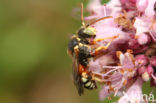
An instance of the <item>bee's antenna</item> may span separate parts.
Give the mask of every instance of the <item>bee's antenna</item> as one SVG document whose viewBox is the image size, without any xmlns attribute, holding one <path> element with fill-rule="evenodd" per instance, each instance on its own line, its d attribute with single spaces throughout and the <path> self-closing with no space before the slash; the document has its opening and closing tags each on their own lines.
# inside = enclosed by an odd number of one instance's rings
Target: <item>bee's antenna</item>
<svg viewBox="0 0 156 103">
<path fill-rule="evenodd" d="M 87 27 L 91 25 L 96 23 L 97 22 L 105 19 L 112 18 L 112 16 L 105 16 L 107 17 L 103 17 L 92 22 L 85 27 Z"/>
<path fill-rule="evenodd" d="M 84 18 L 83 13 L 83 9 L 84 7 L 82 2 L 81 5 L 81 20 L 82 26 L 85 26 Z"/>
</svg>

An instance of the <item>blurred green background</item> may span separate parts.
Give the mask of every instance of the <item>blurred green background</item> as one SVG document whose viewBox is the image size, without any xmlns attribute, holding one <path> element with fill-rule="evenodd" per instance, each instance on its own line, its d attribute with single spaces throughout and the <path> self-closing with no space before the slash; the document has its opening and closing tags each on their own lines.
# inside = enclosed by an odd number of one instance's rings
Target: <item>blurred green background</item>
<svg viewBox="0 0 156 103">
<path fill-rule="evenodd" d="M 92 91 L 90 92 L 86 91 L 84 96 L 79 97 L 76 90 L 73 84 L 71 77 L 71 58 L 66 54 L 67 45 L 70 35 L 76 31 L 81 25 L 80 20 L 77 20 L 72 17 L 72 10 L 79 7 L 80 0 L 0 0 L 0 103 L 82 103 L 86 102 L 89 103 L 96 103 L 100 102 L 98 98 L 98 90 Z M 105 102 L 108 103 L 108 101 Z"/>
</svg>

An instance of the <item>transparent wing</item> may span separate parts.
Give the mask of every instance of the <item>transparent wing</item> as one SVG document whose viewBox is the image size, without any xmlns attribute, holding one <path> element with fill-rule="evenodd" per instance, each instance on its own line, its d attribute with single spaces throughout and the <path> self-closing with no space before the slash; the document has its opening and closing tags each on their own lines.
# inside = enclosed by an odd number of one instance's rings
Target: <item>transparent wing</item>
<svg viewBox="0 0 156 103">
<path fill-rule="evenodd" d="M 72 67 L 72 71 L 74 82 L 75 85 L 78 91 L 78 94 L 81 96 L 82 95 L 84 91 L 83 84 L 81 81 L 81 74 L 79 72 L 79 64 L 76 56 L 75 55 L 74 53 L 72 60 L 73 63 Z"/>
</svg>

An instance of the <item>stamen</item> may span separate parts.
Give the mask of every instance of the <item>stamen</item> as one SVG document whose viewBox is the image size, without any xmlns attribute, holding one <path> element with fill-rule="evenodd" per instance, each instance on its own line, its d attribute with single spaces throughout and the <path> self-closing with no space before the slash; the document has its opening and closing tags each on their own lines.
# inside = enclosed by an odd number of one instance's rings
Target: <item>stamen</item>
<svg viewBox="0 0 156 103">
<path fill-rule="evenodd" d="M 114 94 L 114 96 L 115 98 L 118 92 L 118 90 L 116 90 Z"/>
<path fill-rule="evenodd" d="M 107 68 L 111 69 L 115 68 L 113 69 L 119 69 L 123 67 L 121 66 L 103 66 L 103 68 Z"/>
<path fill-rule="evenodd" d="M 102 76 L 106 76 L 110 73 L 115 71 L 119 69 L 122 69 L 120 68 L 116 68 L 116 69 L 108 71 L 107 73 Z"/>
<path fill-rule="evenodd" d="M 108 16 L 107 15 L 106 8 L 106 4 L 104 4 L 104 17 Z"/>
<path fill-rule="evenodd" d="M 120 88 L 120 84 L 121 86 L 122 82 L 120 82 L 114 85 L 113 86 L 115 90 L 119 90 Z"/>
<path fill-rule="evenodd" d="M 108 82 L 112 81 L 112 82 L 120 79 L 118 78 L 121 78 L 121 75 L 118 76 L 114 78 L 112 78 L 109 76 L 113 76 L 111 75 L 107 75 L 107 77 L 109 77 L 108 79 L 103 78 L 106 77 L 106 76 L 102 76 L 104 75 L 106 74 L 104 74 L 93 72 L 92 73 L 93 75 L 91 76 L 93 76 L 95 80 L 102 82 Z M 100 79 L 100 77 L 101 77 L 101 78 Z"/>
<path fill-rule="evenodd" d="M 124 80 L 123 85 L 125 86 L 127 84 L 127 80 Z"/>
</svg>

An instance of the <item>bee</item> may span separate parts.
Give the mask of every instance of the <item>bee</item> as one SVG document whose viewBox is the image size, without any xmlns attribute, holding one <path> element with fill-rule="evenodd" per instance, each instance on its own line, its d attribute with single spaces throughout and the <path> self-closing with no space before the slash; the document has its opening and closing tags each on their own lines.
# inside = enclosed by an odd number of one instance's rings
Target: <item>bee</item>
<svg viewBox="0 0 156 103">
<path fill-rule="evenodd" d="M 109 18 L 111 18 L 111 16 L 105 17 L 99 19 L 94 21 L 91 23 L 87 25 L 85 25 L 83 17 L 83 5 L 81 2 L 81 19 L 82 27 L 77 31 L 77 35 L 73 35 L 70 40 L 68 46 L 68 52 L 72 57 L 73 63 L 72 67 L 72 71 L 73 75 L 74 83 L 78 91 L 78 94 L 81 96 L 84 92 L 84 88 L 91 90 L 97 88 L 96 83 L 92 76 L 92 73 L 88 70 L 89 66 L 88 67 L 89 61 L 89 59 L 98 55 L 99 53 L 99 51 L 107 49 L 111 42 L 110 42 L 105 46 L 101 46 L 97 48 L 92 48 L 92 44 L 93 45 L 100 41 L 104 40 L 107 38 L 99 39 L 95 39 L 96 35 L 96 29 L 90 26 L 93 24 L 99 21 Z M 108 37 L 107 39 L 111 39 L 113 37 Z M 116 38 L 114 36 L 112 40 Z"/>
</svg>

